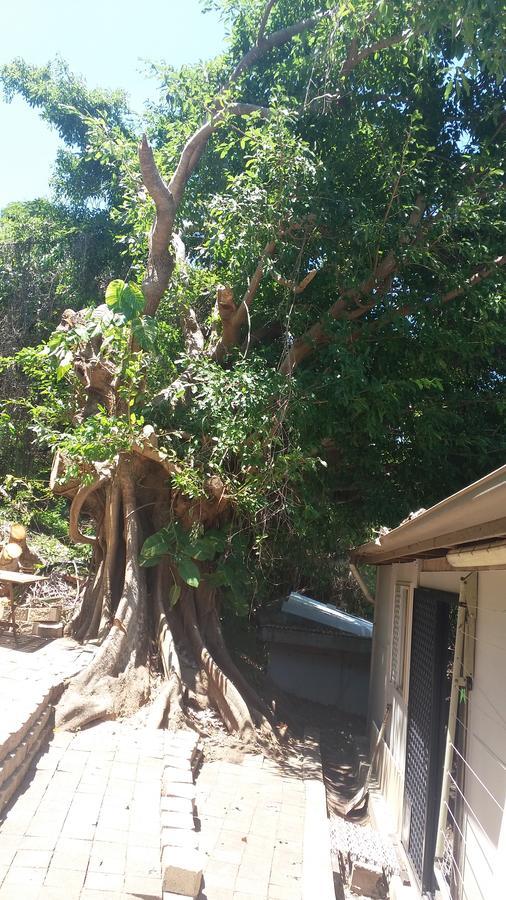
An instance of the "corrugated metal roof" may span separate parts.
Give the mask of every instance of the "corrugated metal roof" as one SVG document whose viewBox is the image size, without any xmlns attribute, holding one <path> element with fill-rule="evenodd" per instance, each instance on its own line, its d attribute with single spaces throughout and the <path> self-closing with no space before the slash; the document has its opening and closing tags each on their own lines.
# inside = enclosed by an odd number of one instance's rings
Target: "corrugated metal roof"
<svg viewBox="0 0 506 900">
<path fill-rule="evenodd" d="M 320 602 L 293 591 L 283 603 L 281 607 L 282 612 L 317 623 L 331 629 L 365 638 L 372 638 L 373 623 L 359 617 L 350 614 L 333 606 Z"/>
</svg>

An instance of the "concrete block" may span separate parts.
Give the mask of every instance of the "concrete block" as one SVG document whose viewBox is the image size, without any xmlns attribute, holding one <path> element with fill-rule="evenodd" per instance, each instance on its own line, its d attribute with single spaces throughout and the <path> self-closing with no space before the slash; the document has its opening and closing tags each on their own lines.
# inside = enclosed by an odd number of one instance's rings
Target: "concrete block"
<svg viewBox="0 0 506 900">
<path fill-rule="evenodd" d="M 171 847 L 165 847 L 162 853 L 162 882 L 164 891 L 187 896 L 194 898 L 199 894 L 202 882 L 203 870 L 203 856 L 197 851 Z"/>
<path fill-rule="evenodd" d="M 27 621 L 30 623 L 44 622 L 57 623 L 61 620 L 62 609 L 61 605 L 48 606 L 32 607 L 27 609 Z"/>
<path fill-rule="evenodd" d="M 11 608 L 9 600 L 2 599 L 0 602 L 0 620 L 11 622 Z M 28 610 L 23 607 L 15 607 L 15 621 L 18 623 L 27 621 Z"/>
<path fill-rule="evenodd" d="M 35 622 L 32 627 L 32 633 L 40 637 L 49 638 L 59 638 L 63 636 L 63 623 L 41 622 Z"/>
<path fill-rule="evenodd" d="M 382 869 L 377 866 L 363 862 L 354 862 L 352 869 L 350 881 L 350 892 L 373 898 L 378 898 L 384 896 L 383 883 L 383 874 Z"/>
</svg>

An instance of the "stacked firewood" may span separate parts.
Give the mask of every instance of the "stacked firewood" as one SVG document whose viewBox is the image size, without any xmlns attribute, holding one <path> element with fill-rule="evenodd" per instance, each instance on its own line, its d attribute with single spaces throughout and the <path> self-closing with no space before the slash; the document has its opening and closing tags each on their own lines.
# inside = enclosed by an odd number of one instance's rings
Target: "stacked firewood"
<svg viewBox="0 0 506 900">
<path fill-rule="evenodd" d="M 11 571 L 33 572 L 35 567 L 42 562 L 37 555 L 28 547 L 26 528 L 22 524 L 16 523 L 11 526 L 8 540 L 0 547 L 0 569 Z"/>
</svg>

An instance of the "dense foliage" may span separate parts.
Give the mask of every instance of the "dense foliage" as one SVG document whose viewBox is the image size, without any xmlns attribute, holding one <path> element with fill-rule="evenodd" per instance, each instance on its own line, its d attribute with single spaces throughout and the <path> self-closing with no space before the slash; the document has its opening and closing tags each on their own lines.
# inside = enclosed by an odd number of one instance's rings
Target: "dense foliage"
<svg viewBox="0 0 506 900">
<path fill-rule="evenodd" d="M 413 508 L 429 504 L 502 463 L 504 454 L 504 185 L 504 19 L 495 0 L 436 2 L 339 2 L 332 13 L 229 79 L 240 57 L 268 35 L 332 4 L 293 0 L 270 3 L 269 19 L 261 26 L 265 3 L 257 0 L 222 0 L 218 5 L 231 28 L 227 53 L 213 61 L 179 70 L 159 65 L 160 97 L 146 112 L 146 129 L 160 173 L 169 180 L 185 142 L 216 108 L 225 110 L 211 135 L 178 209 L 177 229 L 185 246 L 155 320 L 144 316 L 140 288 L 154 208 L 142 185 L 137 160 L 138 137 L 121 96 L 92 93 L 61 68 L 34 69 L 18 61 L 0 75 L 9 93 L 20 93 L 57 128 L 69 147 L 56 162 L 56 202 L 14 205 L 0 219 L 0 306 L 6 322 L 17 321 L 28 345 L 55 325 L 56 310 L 90 307 L 55 331 L 48 341 L 18 355 L 17 365 L 35 381 L 33 418 L 42 445 L 62 450 L 79 472 L 155 435 L 159 449 L 174 466 L 173 484 L 190 499 L 204 496 L 210 479 L 219 477 L 233 510 L 224 542 L 215 544 L 223 559 L 220 580 L 241 600 L 302 586 L 329 596 L 333 557 L 381 523 L 393 525 Z M 94 341 L 121 388 L 122 403 L 112 416 L 102 405 L 78 416 L 82 384 L 74 363 Z M 239 344 L 216 354 L 221 324 L 215 298 L 218 285 L 230 287 L 238 304 L 260 262 L 263 275 L 248 310 Z M 191 585 L 195 555 L 176 529 L 158 540 L 161 551 L 176 547 Z M 262 107 L 246 116 L 225 111 L 236 99 Z M 188 338 L 193 315 L 204 346 L 198 354 Z M 95 309 L 101 289 L 106 305 Z"/>
</svg>

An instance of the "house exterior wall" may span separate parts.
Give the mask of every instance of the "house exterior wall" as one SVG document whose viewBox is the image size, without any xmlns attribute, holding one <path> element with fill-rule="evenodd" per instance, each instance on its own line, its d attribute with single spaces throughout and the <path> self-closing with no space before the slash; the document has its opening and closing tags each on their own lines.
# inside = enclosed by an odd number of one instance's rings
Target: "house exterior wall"
<svg viewBox="0 0 506 900">
<path fill-rule="evenodd" d="M 402 805 L 404 790 L 404 777 L 407 717 L 407 705 L 405 695 L 397 690 L 390 680 L 394 595 L 396 581 L 408 584 L 413 588 L 418 584 L 418 570 L 415 563 L 378 566 L 371 671 L 369 717 L 371 729 L 371 744 L 375 744 L 387 704 L 391 704 L 392 708 L 384 739 L 379 752 L 377 771 L 378 782 L 390 816 L 389 829 L 400 835 L 402 822 Z"/>
<path fill-rule="evenodd" d="M 495 873 L 500 861 L 497 849 L 503 824 L 506 790 L 506 570 L 480 572 L 478 578 L 478 605 L 473 689 L 468 694 L 466 733 L 463 832 L 463 858 L 459 861 L 463 885 L 463 896 L 468 900 L 495 900 L 496 890 L 493 886 Z M 408 689 L 401 693 L 390 681 L 394 595 L 396 582 L 408 583 L 413 589 L 418 586 L 458 593 L 462 575 L 458 572 L 420 573 L 416 563 L 379 566 L 377 572 L 377 586 L 369 703 L 369 715 L 371 746 L 375 744 L 387 702 L 392 705 L 390 720 L 379 752 L 376 775 L 381 797 L 390 820 L 386 827 L 400 838 L 402 829 Z"/>
<path fill-rule="evenodd" d="M 464 859 L 463 870 L 465 896 L 470 900 L 492 900 L 496 895 L 493 886 L 494 873 L 499 864 L 498 847 L 506 795 L 506 571 L 479 572 L 474 684 L 469 696 L 466 757 L 468 762 L 466 769 L 465 794 L 467 803 L 464 816 L 464 832 L 467 852 Z"/>
</svg>

